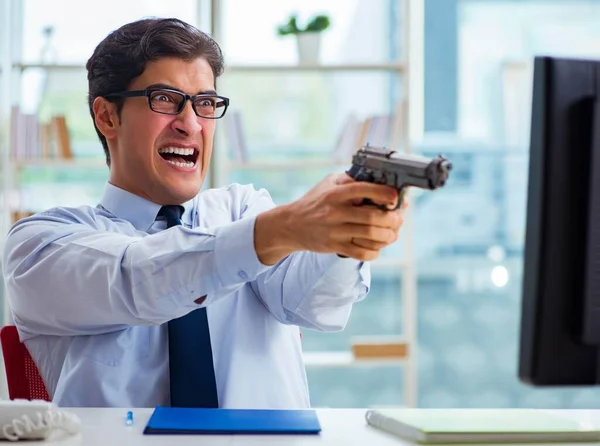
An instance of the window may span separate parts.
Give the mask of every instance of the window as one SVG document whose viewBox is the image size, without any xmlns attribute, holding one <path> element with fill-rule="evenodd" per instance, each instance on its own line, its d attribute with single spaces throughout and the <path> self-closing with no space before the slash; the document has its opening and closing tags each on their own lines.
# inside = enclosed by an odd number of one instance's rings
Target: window
<svg viewBox="0 0 600 446">
<path fill-rule="evenodd" d="M 419 405 L 426 407 L 539 407 L 547 408 L 596 407 L 600 405 L 598 391 L 590 389 L 537 389 L 518 382 L 517 368 L 523 246 L 525 225 L 530 101 L 533 57 L 540 54 L 600 58 L 600 40 L 596 24 L 600 15 L 600 3 L 596 1 L 542 0 L 455 0 L 427 0 L 426 5 L 426 28 L 425 121 L 428 132 L 419 144 L 427 154 L 442 147 L 460 171 L 470 169 L 470 185 L 460 186 L 455 176 L 446 189 L 417 201 L 416 244 L 419 255 L 418 272 Z"/>
<path fill-rule="evenodd" d="M 218 185 L 231 182 L 252 183 L 255 187 L 268 189 L 276 204 L 283 204 L 299 198 L 330 172 L 339 172 L 349 168 L 350 152 L 357 147 L 344 147 L 341 141 L 352 124 L 358 129 L 369 118 L 389 123 L 390 129 L 402 121 L 386 121 L 387 116 L 398 119 L 405 94 L 403 62 L 404 2 L 396 0 L 363 0 L 327 2 L 296 2 L 292 5 L 271 0 L 240 4 L 227 1 L 222 4 L 221 37 L 227 68 L 219 89 L 232 99 L 230 115 L 224 120 L 218 153 L 220 174 Z M 338 358 L 351 358 L 352 342 L 361 337 L 400 337 L 405 331 L 404 309 L 407 285 L 401 265 L 403 250 L 401 245 L 388 249 L 383 263 L 372 268 L 372 293 L 368 299 L 356 304 L 347 328 L 340 333 L 324 333 L 303 329 L 303 346 L 306 356 L 312 404 L 319 406 L 340 407 L 360 407 L 379 404 L 402 404 L 407 397 L 407 386 L 413 386 L 412 369 L 401 361 L 359 363 Z M 313 14 L 328 13 L 333 25 L 322 35 L 320 61 L 323 69 L 307 69 L 299 64 L 293 36 L 278 37 L 275 29 L 295 12 L 303 23 Z M 243 19 L 255 10 L 263 11 L 251 21 Z"/>
<path fill-rule="evenodd" d="M 36 212 L 58 204 L 65 205 L 95 204 L 99 200 L 103 185 L 108 177 L 108 170 L 104 163 L 104 153 L 94 128 L 87 104 L 87 76 L 85 64 L 97 45 L 106 35 L 126 22 L 152 16 L 177 17 L 194 24 L 198 23 L 197 1 L 187 0 L 171 3 L 160 0 L 123 2 L 111 0 L 100 3 L 86 3 L 70 0 L 61 0 L 49 3 L 32 0 L 13 2 L 15 8 L 20 9 L 22 20 L 20 38 L 15 38 L 13 44 L 15 48 L 21 47 L 20 54 L 14 57 L 19 75 L 15 77 L 20 93 L 14 102 L 19 105 L 20 112 L 33 118 L 34 125 L 48 123 L 53 116 L 65 115 L 74 160 L 84 161 L 79 167 L 40 162 L 37 148 L 16 156 L 22 160 L 34 161 L 33 166 L 28 162 L 23 162 L 16 171 L 17 181 L 21 185 L 15 196 L 15 205 L 30 212 Z"/>
<path fill-rule="evenodd" d="M 538 54 L 600 58 L 600 1 L 589 0 L 424 0 L 424 138 L 412 142 L 413 151 L 429 156 L 444 153 L 456 166 L 446 187 L 436 192 L 410 191 L 414 198 L 413 221 L 416 306 L 406 303 L 410 283 L 403 268 L 405 240 L 384 251 L 381 262 L 374 267 L 370 297 L 356 304 L 346 330 L 338 333 L 303 332 L 312 402 L 316 406 L 343 407 L 402 404 L 408 393 L 416 394 L 416 404 L 422 407 L 600 407 L 600 393 L 590 389 L 534 389 L 517 381 L 517 363 L 527 176 L 532 57 Z M 218 91 L 232 99 L 227 118 L 218 124 L 215 183 L 239 182 L 267 188 L 278 205 L 300 197 L 328 173 L 347 168 L 347 163 L 334 155 L 347 122 L 402 113 L 401 100 L 407 92 L 400 65 L 404 60 L 404 33 L 408 25 L 401 0 L 304 1 L 298 2 L 222 0 L 219 4 L 217 31 L 228 68 Z M 28 112 L 39 112 L 41 119 L 59 112 L 67 116 L 75 153 L 84 169 L 50 166 L 27 166 L 19 171 L 20 201 L 37 211 L 53 203 L 67 204 L 94 203 L 107 172 L 86 105 L 85 61 L 103 36 L 125 22 L 150 15 L 176 16 L 209 30 L 210 2 L 189 0 L 172 3 L 160 0 L 94 4 L 63 0 L 50 3 L 28 0 L 22 2 L 22 37 L 14 44 L 22 49 L 21 63 L 72 64 L 76 67 L 42 70 L 36 66 L 23 67 L 18 98 L 12 98 Z M 416 373 L 406 361 L 358 363 L 347 360 L 354 338 L 368 336 L 397 336 L 416 324 Z M 321 69 L 299 66 L 294 38 L 277 36 L 275 29 L 295 11 L 302 23 L 313 13 L 331 13 L 332 27 L 321 38 Z M 41 59 L 45 26 L 54 27 L 52 51 Z"/>
<path fill-rule="evenodd" d="M 175 3 L 162 0 L 142 0 L 124 2 L 116 0 L 105 0 L 101 2 L 80 2 L 73 0 L 56 0 L 50 4 L 37 0 L 23 0 L 22 5 L 22 61 L 33 63 L 41 63 L 84 64 L 91 55 L 97 44 L 110 32 L 128 22 L 152 16 L 163 17 L 176 17 L 194 24 L 198 22 L 197 2 L 193 0 L 182 0 Z M 44 30 L 50 26 L 53 30 L 50 41 L 45 36 Z M 13 2 L 17 6 L 21 2 Z"/>
</svg>

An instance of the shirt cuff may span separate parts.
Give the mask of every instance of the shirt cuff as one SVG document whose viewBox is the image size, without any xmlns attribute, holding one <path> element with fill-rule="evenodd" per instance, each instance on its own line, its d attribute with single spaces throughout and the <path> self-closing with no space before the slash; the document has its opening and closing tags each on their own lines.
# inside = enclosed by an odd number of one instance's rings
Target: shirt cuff
<svg viewBox="0 0 600 446">
<path fill-rule="evenodd" d="M 350 258 L 344 258 L 340 257 L 336 254 L 321 254 L 317 256 L 317 264 L 325 278 L 332 278 L 341 285 L 350 287 L 356 283 L 357 275 L 357 271 L 360 277 L 360 281 L 364 283 L 367 282 L 370 277 L 364 277 L 369 275 L 369 269 L 366 265 L 365 262 Z"/>
<path fill-rule="evenodd" d="M 224 226 L 217 228 L 215 232 L 216 237 L 214 251 L 217 273 L 223 287 L 238 283 L 248 282 L 254 280 L 257 276 L 272 267 L 262 264 L 258 259 L 254 245 L 254 231 L 256 216 L 248 218 L 245 218 Z"/>
</svg>

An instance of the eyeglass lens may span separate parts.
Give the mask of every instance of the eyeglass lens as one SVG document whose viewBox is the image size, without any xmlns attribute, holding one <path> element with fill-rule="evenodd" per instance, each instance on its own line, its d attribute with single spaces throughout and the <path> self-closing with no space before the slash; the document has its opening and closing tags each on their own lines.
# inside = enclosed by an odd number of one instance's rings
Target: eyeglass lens
<svg viewBox="0 0 600 446">
<path fill-rule="evenodd" d="M 153 110 L 160 113 L 175 114 L 180 112 L 182 108 L 182 103 L 185 99 L 185 95 L 172 91 L 168 91 L 156 90 L 151 93 L 150 98 L 150 105 Z M 217 118 L 221 116 L 225 109 L 225 103 L 221 98 L 215 97 L 196 97 L 194 100 L 194 107 L 198 115 L 202 117 L 212 117 Z"/>
</svg>

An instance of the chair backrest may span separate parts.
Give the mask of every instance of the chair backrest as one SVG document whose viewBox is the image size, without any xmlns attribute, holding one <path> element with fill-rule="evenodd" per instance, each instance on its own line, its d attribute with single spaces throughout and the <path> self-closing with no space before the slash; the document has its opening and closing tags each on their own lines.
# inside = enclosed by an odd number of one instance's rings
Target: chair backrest
<svg viewBox="0 0 600 446">
<path fill-rule="evenodd" d="M 36 366 L 24 344 L 20 341 L 16 327 L 13 325 L 7 325 L 0 328 L 0 340 L 2 348 L 7 379 L 8 390 L 10 399 L 42 399 L 50 402 L 50 398 Z"/>
</svg>

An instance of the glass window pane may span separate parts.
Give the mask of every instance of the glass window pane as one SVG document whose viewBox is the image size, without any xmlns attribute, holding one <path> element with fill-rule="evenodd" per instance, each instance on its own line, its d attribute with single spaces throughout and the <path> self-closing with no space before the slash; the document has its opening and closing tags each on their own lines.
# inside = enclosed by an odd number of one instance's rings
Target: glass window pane
<svg viewBox="0 0 600 446">
<path fill-rule="evenodd" d="M 38 63 L 42 62 L 53 63 L 85 63 L 97 45 L 107 34 L 128 22 L 151 16 L 164 17 L 176 17 L 193 24 L 197 24 L 197 0 L 182 0 L 175 2 L 160 0 L 127 1 L 113 0 L 105 0 L 100 3 L 92 3 L 73 0 L 57 0 L 50 2 L 39 0 L 23 0 L 23 61 Z M 53 27 L 52 39 L 48 41 L 43 34 L 46 27 Z"/>
<path fill-rule="evenodd" d="M 335 367 L 309 368 L 307 372 L 310 391 L 311 403 L 313 407 L 360 408 L 375 406 L 398 406 L 403 404 L 404 392 L 403 384 L 404 380 L 404 370 L 402 365 L 360 365 L 339 368 Z"/>
<path fill-rule="evenodd" d="M 234 71 L 226 74 L 218 91 L 231 99 L 231 105 L 222 123 L 228 155 L 232 159 L 238 158 L 235 153 L 232 133 L 241 138 L 246 161 L 254 162 L 284 160 L 292 161 L 312 159 L 333 160 L 340 138 L 344 131 L 349 131 L 347 125 L 353 125 L 352 130 L 358 134 L 365 119 L 374 116 L 396 116 L 398 104 L 402 97 L 402 83 L 398 72 L 390 71 L 342 72 L 265 72 L 251 73 Z M 384 141 L 391 137 L 394 129 L 390 127 L 384 131 Z M 241 137 L 231 122 L 236 115 L 241 132 Z M 342 146 L 343 150 L 349 154 L 357 148 Z M 369 142 L 375 142 L 372 135 Z"/>
<path fill-rule="evenodd" d="M 20 184 L 18 192 L 18 209 L 34 212 L 39 212 L 55 206 L 71 206 L 75 207 L 83 205 L 95 206 L 99 201 L 103 192 L 105 184 L 109 176 L 108 167 L 99 162 L 91 164 L 86 163 L 79 166 L 68 166 L 64 167 L 52 166 L 38 166 L 24 167 L 18 172 Z"/>
<path fill-rule="evenodd" d="M 311 330 L 303 329 L 303 348 L 305 352 L 316 351 L 350 351 L 353 338 L 374 337 L 398 337 L 402 335 L 402 321 L 403 307 L 401 270 L 387 266 L 371 265 L 372 280 L 371 285 L 372 292 L 362 301 L 355 304 L 348 323 L 344 331 L 325 333 Z"/>
<path fill-rule="evenodd" d="M 574 57 L 600 57 L 600 30 L 597 25 L 600 14 L 600 3 L 594 0 L 559 0 L 547 1 L 529 0 L 516 3 L 506 0 L 479 1 L 473 0 L 460 0 L 458 10 L 459 80 L 459 132 L 463 137 L 502 143 L 507 135 L 503 126 L 510 115 L 502 103 L 509 85 L 503 84 L 507 69 L 515 62 L 528 63 L 536 55 L 548 55 Z M 516 113 L 527 122 L 529 117 L 514 106 L 510 111 Z M 526 113 L 529 107 L 526 94 L 521 101 Z M 519 142 L 526 145 L 528 141 L 526 133 Z M 530 74 L 526 71 L 521 75 L 530 80 Z"/>
<path fill-rule="evenodd" d="M 278 26 L 286 23 L 291 14 L 297 13 L 299 27 L 304 27 L 311 17 L 318 14 L 328 14 L 331 20 L 330 28 L 321 35 L 321 63 L 377 63 L 401 60 L 400 55 L 402 13 L 397 0 L 338 0 L 325 2 L 317 0 L 305 0 L 301 2 L 283 2 L 275 0 L 261 0 L 246 2 L 223 0 L 221 6 L 223 13 L 223 34 L 220 38 L 228 64 L 295 64 L 298 60 L 295 37 L 290 35 L 286 36 L 278 36 L 276 31 Z"/>
<path fill-rule="evenodd" d="M 328 169 L 321 167 L 303 167 L 295 168 L 286 166 L 278 169 L 270 167 L 232 168 L 228 171 L 226 183 L 253 184 L 255 188 L 264 188 L 269 192 L 272 198 L 277 205 L 287 203 L 300 198 L 313 186 L 323 179 L 327 174 L 333 172 L 335 168 Z"/>
<path fill-rule="evenodd" d="M 418 285 L 418 400 L 421 407 L 536 407 L 551 408 L 600 407 L 599 389 L 544 389 L 528 386 L 518 381 L 517 368 L 519 342 L 523 243 L 524 239 L 531 93 L 531 61 L 536 54 L 600 58 L 597 22 L 600 15 L 600 2 L 583 0 L 527 1 L 493 0 L 489 1 L 463 0 L 456 2 L 456 15 L 439 16 L 435 6 L 445 0 L 428 0 L 426 23 L 443 24 L 454 31 L 456 39 L 436 40 L 439 29 L 426 28 L 426 61 L 426 92 L 431 73 L 457 73 L 455 109 L 458 117 L 456 128 L 447 133 L 428 134 L 414 148 L 429 157 L 442 152 L 451 159 L 455 168 L 446 187 L 438 192 L 418 194 L 414 203 Z M 425 112 L 426 118 L 442 105 L 437 98 L 430 98 Z M 435 51 L 456 55 L 456 60 L 434 56 Z"/>
<path fill-rule="evenodd" d="M 87 74 L 84 68 L 36 68 L 24 69 L 22 75 L 20 108 L 22 113 L 35 115 L 38 125 L 49 124 L 53 116 L 64 116 L 68 130 L 74 157 L 103 159 L 104 154 L 93 123 L 88 106 L 87 97 L 88 88 L 87 81 Z M 30 159 L 43 156 L 41 147 L 35 148 L 30 147 L 27 154 Z M 40 133 L 37 141 L 39 146 L 42 142 L 43 137 Z"/>
<path fill-rule="evenodd" d="M 87 82 L 85 69 L 76 67 L 64 68 L 53 67 L 49 68 L 27 68 L 22 71 L 20 115 L 17 119 L 25 122 L 25 126 L 16 125 L 11 152 L 18 165 L 16 173 L 16 194 L 12 203 L 14 208 L 29 212 L 38 212 L 54 206 L 77 206 L 83 204 L 95 205 L 99 199 L 109 173 L 104 161 L 104 152 L 93 125 L 87 102 Z M 70 154 L 65 153 L 57 118 L 63 118 Z"/>
</svg>

